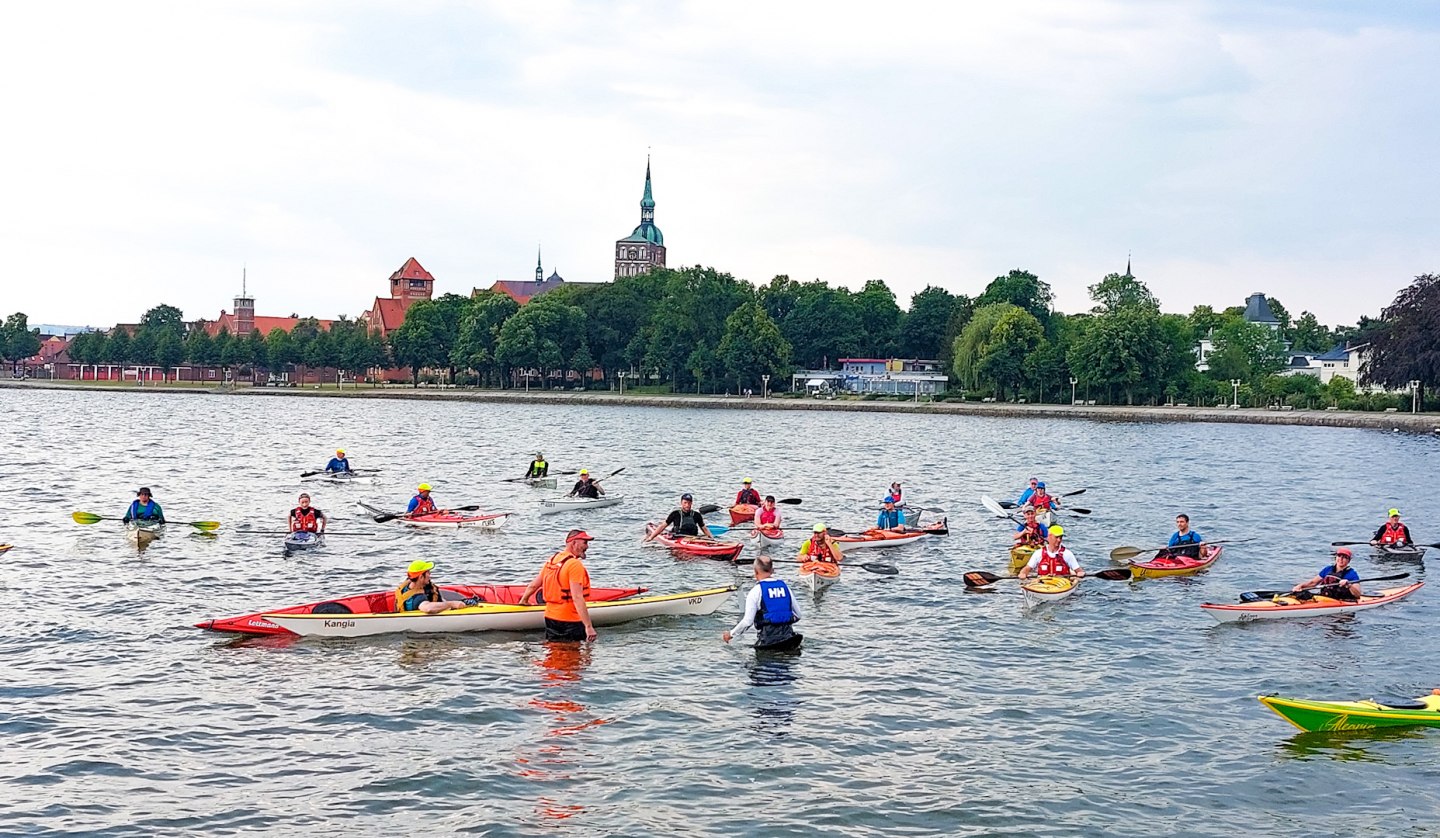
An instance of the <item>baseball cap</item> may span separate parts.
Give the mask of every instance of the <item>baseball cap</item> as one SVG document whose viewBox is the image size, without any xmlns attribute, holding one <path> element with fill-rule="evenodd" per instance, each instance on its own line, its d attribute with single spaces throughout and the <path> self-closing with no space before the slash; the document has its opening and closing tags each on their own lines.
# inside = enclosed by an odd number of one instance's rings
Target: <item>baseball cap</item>
<svg viewBox="0 0 1440 838">
<path fill-rule="evenodd" d="M 1335 550 L 1335 556 L 1338 557 L 1352 558 L 1353 554 L 1349 548 L 1342 547 Z"/>
<path fill-rule="evenodd" d="M 826 524 L 822 523 L 816 523 L 813 527 L 813 531 L 817 533 L 823 532 L 827 530 Z"/>
<path fill-rule="evenodd" d="M 1043 482 L 1038 482 L 1037 480 L 1037 488 L 1046 488 L 1046 484 Z"/>
<path fill-rule="evenodd" d="M 580 477 L 581 476 L 587 476 L 589 473 L 588 469 L 582 468 L 579 472 Z"/>
<path fill-rule="evenodd" d="M 1393 508 L 1388 511 L 1388 516 L 1393 517 L 1399 516 L 1400 514 L 1399 510 Z"/>
<path fill-rule="evenodd" d="M 590 535 L 585 531 L 581 529 L 573 529 L 567 533 L 566 542 L 577 539 L 587 541 L 594 540 L 594 537 Z"/>
<path fill-rule="evenodd" d="M 1050 527 L 1048 531 L 1050 535 L 1060 536 L 1064 535 L 1064 528 L 1058 525 L 1054 525 Z"/>
<path fill-rule="evenodd" d="M 742 482 L 745 484 L 749 484 L 753 483 L 753 479 L 746 477 Z"/>
<path fill-rule="evenodd" d="M 422 483 L 417 487 L 417 491 L 430 491 L 432 488 L 430 484 L 426 483 Z"/>
<path fill-rule="evenodd" d="M 681 497 L 681 501 L 693 501 L 693 496 L 689 493 L 684 493 Z"/>
<path fill-rule="evenodd" d="M 137 490 L 136 494 L 137 496 L 142 495 L 151 496 L 152 494 L 151 490 L 147 487 L 142 487 Z"/>
<path fill-rule="evenodd" d="M 417 576 L 422 573 L 431 570 L 435 565 L 431 562 L 420 560 L 415 560 L 408 566 L 407 573 L 410 576 Z"/>
</svg>

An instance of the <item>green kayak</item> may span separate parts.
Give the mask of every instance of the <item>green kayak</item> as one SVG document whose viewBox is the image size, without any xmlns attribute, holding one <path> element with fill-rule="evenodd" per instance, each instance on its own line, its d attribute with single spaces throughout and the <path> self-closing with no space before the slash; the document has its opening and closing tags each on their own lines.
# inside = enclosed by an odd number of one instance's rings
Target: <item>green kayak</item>
<svg viewBox="0 0 1440 838">
<path fill-rule="evenodd" d="M 1419 726 L 1440 727 L 1440 689 L 1430 695 L 1419 698 L 1413 703 L 1384 705 L 1371 700 L 1355 701 L 1324 701 L 1285 698 L 1275 695 L 1258 696 L 1260 702 L 1300 730 L 1308 732 L 1325 732 L 1367 730 L 1381 728 Z"/>
</svg>

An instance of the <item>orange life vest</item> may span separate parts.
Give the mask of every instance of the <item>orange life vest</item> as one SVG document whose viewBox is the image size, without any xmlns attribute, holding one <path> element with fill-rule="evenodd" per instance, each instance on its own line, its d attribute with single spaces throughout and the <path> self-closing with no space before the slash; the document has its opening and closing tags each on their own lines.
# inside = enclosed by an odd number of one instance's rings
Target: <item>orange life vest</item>
<svg viewBox="0 0 1440 838">
<path fill-rule="evenodd" d="M 1072 572 L 1064 557 L 1066 550 L 1062 545 L 1059 553 L 1051 554 L 1048 545 L 1039 549 L 1040 558 L 1036 567 L 1036 573 L 1041 576 L 1071 576 Z"/>
<path fill-rule="evenodd" d="M 546 605 L 546 616 L 553 619 L 571 622 L 579 622 L 579 615 L 573 604 L 573 596 L 568 586 L 561 584 L 561 571 L 569 561 L 580 561 L 577 557 L 567 551 L 562 550 L 551 557 L 543 567 L 541 572 L 542 590 Z M 590 591 L 588 580 L 582 588 L 582 597 L 587 599 Z"/>
<path fill-rule="evenodd" d="M 1043 526 L 1037 521 L 1032 525 L 1027 523 L 1019 532 L 1020 538 L 1019 543 L 1021 544 L 1038 546 L 1044 543 L 1045 537 Z"/>
<path fill-rule="evenodd" d="M 1045 509 L 1051 509 L 1055 498 L 1047 494 L 1042 496 L 1038 492 L 1027 501 L 1031 506 L 1038 510 Z"/>
<path fill-rule="evenodd" d="M 395 590 L 395 612 L 404 612 L 406 602 L 418 594 L 423 593 L 429 602 L 441 602 L 441 591 L 432 584 L 424 587 L 423 591 L 415 586 L 415 580 L 407 578 L 405 582 Z"/>
<path fill-rule="evenodd" d="M 1405 534 L 1405 525 L 1402 523 L 1392 523 L 1387 521 L 1380 539 L 1381 543 L 1386 544 L 1393 544 L 1406 541 Z"/>
<path fill-rule="evenodd" d="M 291 516 L 295 531 L 318 532 L 318 509 L 311 507 L 307 509 L 297 507 L 292 509 Z"/>
<path fill-rule="evenodd" d="M 838 563 L 828 542 L 823 540 L 817 544 L 813 535 L 812 538 L 803 543 L 799 556 L 806 557 L 812 561 L 817 561 L 833 563 Z"/>
<path fill-rule="evenodd" d="M 417 495 L 418 503 L 410 515 L 415 516 L 433 513 L 438 510 L 432 498 Z"/>
</svg>

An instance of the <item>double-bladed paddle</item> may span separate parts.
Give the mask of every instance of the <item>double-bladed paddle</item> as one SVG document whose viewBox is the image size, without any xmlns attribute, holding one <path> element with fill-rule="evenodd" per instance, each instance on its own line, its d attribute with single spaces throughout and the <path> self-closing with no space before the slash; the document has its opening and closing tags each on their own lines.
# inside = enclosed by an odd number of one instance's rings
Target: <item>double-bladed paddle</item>
<svg viewBox="0 0 1440 838">
<path fill-rule="evenodd" d="M 964 574 L 962 578 L 964 583 L 967 588 L 987 587 L 997 582 L 1007 580 L 1017 579 L 1021 577 L 1010 575 L 1004 576 L 981 571 L 972 571 Z M 1131 578 L 1131 571 L 1127 568 L 1103 569 L 1093 573 L 1088 573 L 1084 578 L 1097 578 L 1112 581 L 1123 581 Z"/>
<path fill-rule="evenodd" d="M 1251 602 L 1259 600 L 1268 600 L 1278 596 L 1286 596 L 1304 591 L 1313 590 L 1340 583 L 1334 582 L 1322 582 L 1322 583 L 1297 590 L 1285 590 L 1281 591 L 1269 590 L 1243 592 L 1239 595 L 1241 602 Z M 1392 581 L 1407 578 L 1411 575 L 1407 572 L 1398 574 L 1379 577 L 1373 577 L 1355 580 L 1354 584 L 1358 584 L 1379 581 Z"/>
<path fill-rule="evenodd" d="M 71 516 L 76 523 L 86 525 L 94 524 L 103 521 L 123 521 L 123 518 L 100 516 L 90 512 L 75 511 Z M 165 520 L 161 523 L 191 526 L 201 531 L 210 532 L 220 528 L 220 522 L 214 521 L 206 521 L 186 522 Z"/>
<path fill-rule="evenodd" d="M 395 519 L 408 517 L 410 513 L 407 512 L 403 513 L 387 513 L 374 516 L 373 520 L 377 523 L 381 523 L 388 522 Z M 446 512 L 466 512 L 477 511 L 482 508 L 478 505 L 467 505 L 465 506 L 453 507 L 426 514 L 436 514 Z"/>
<path fill-rule="evenodd" d="M 998 505 L 1005 509 L 1012 509 L 1019 508 L 1020 504 L 1016 502 L 1007 500 L 1005 501 L 999 501 Z M 1059 498 L 1069 497 L 1079 495 L 1087 491 L 1086 487 L 1081 489 L 1053 496 Z M 1088 511 L 1084 514 L 1089 514 Z"/>
<path fill-rule="evenodd" d="M 1393 545 L 1374 545 L 1369 541 L 1337 541 L 1331 543 L 1331 547 L 1350 546 L 1395 546 Z M 1437 549 L 1440 549 L 1440 543 L 1428 544 L 1420 544 L 1416 543 L 1409 546 Z"/>
<path fill-rule="evenodd" d="M 839 565 L 843 568 L 858 567 L 873 573 L 884 575 L 898 575 L 898 568 L 889 564 L 877 562 L 852 563 L 847 561 Z M 797 564 L 805 564 L 798 560 L 782 559 L 771 559 L 774 563 Z"/>
</svg>

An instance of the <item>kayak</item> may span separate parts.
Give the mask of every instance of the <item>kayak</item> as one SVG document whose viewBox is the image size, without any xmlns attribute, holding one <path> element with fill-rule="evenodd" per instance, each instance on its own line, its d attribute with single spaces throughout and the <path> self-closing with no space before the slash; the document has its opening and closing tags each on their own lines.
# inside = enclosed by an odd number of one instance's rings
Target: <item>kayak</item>
<svg viewBox="0 0 1440 838">
<path fill-rule="evenodd" d="M 1402 599 L 1422 587 L 1424 582 L 1416 582 L 1407 586 L 1383 589 L 1371 594 L 1364 594 L 1359 601 L 1344 600 L 1318 595 L 1307 601 L 1302 601 L 1291 595 L 1280 596 L 1272 600 L 1234 604 L 1203 603 L 1200 607 L 1220 622 L 1242 622 L 1258 620 L 1352 613 L 1372 608 Z"/>
<path fill-rule="evenodd" d="M 666 532 L 660 532 L 653 540 L 658 543 L 684 555 L 726 561 L 736 561 L 745 547 L 744 542 L 739 542 L 700 538 L 687 536 L 672 537 Z M 647 525 L 647 533 L 658 524 L 653 522 Z"/>
<path fill-rule="evenodd" d="M 284 539 L 284 547 L 287 553 L 297 551 L 313 549 L 323 546 L 324 542 L 324 535 L 306 531 L 296 531 L 288 534 Z"/>
<path fill-rule="evenodd" d="M 784 534 L 782 529 L 778 527 L 770 526 L 768 527 L 758 528 L 754 530 L 754 535 L 761 549 L 772 546 L 777 546 L 783 544 Z"/>
<path fill-rule="evenodd" d="M 1264 695 L 1257 697 L 1260 702 L 1300 730 L 1307 732 L 1333 732 L 1416 726 L 1440 727 L 1440 690 L 1409 703 L 1385 705 L 1372 700 L 1352 701 L 1327 701 L 1283 698 L 1277 695 Z"/>
<path fill-rule="evenodd" d="M 811 593 L 813 598 L 818 598 L 831 585 L 839 580 L 841 572 L 839 564 L 831 562 L 801 562 L 799 570 L 802 583 Z"/>
<path fill-rule="evenodd" d="M 157 521 L 131 521 L 124 524 L 127 539 L 138 546 L 144 547 L 164 533 L 164 523 Z"/>
<path fill-rule="evenodd" d="M 13 545 L 7 544 L 0 544 L 0 554 L 4 554 L 13 548 Z"/>
<path fill-rule="evenodd" d="M 753 521 L 758 507 L 752 504 L 736 504 L 729 507 L 729 512 L 731 519 L 731 525 L 746 523 Z"/>
<path fill-rule="evenodd" d="M 1417 560 L 1423 558 L 1426 551 L 1426 547 L 1415 545 L 1396 546 L 1386 545 L 1375 545 L 1374 552 L 1377 559 L 1398 559 Z"/>
<path fill-rule="evenodd" d="M 602 508 L 621 504 L 624 495 L 615 494 L 594 498 L 568 497 L 545 498 L 539 501 L 540 507 L 539 514 L 554 514 L 567 511 Z"/>
<path fill-rule="evenodd" d="M 387 590 L 343 597 L 336 599 L 224 618 L 213 619 L 194 624 L 197 628 L 225 632 L 258 635 L 287 635 L 292 633 L 266 618 L 265 614 L 316 614 L 331 615 L 393 613 L 395 605 L 394 591 Z M 506 585 L 480 584 L 476 585 L 439 585 L 443 600 L 454 601 L 477 597 L 488 603 L 508 604 L 512 605 L 518 602 L 527 585 Z M 645 587 L 631 588 L 592 588 L 587 603 L 617 600 L 635 596 L 647 592 Z"/>
<path fill-rule="evenodd" d="M 1130 562 L 1131 579 L 1155 578 L 1196 574 L 1207 569 L 1217 561 L 1223 550 L 1223 546 L 1217 546 L 1202 548 L 1202 556 L 1198 558 L 1179 556 L 1157 557 L 1146 562 Z"/>
<path fill-rule="evenodd" d="M 391 519 L 390 522 L 417 527 L 440 528 L 477 528 L 491 530 L 500 529 L 512 513 L 471 514 L 446 510 L 442 510 L 434 513 L 409 517 L 399 516 Z M 392 514 L 362 502 L 358 504 L 372 515 Z"/>
<path fill-rule="evenodd" d="M 553 477 L 546 477 L 544 478 L 524 478 L 523 482 L 531 488 L 538 488 L 553 489 L 557 488 L 557 478 Z"/>
<path fill-rule="evenodd" d="M 1038 547 L 1031 545 L 1020 545 L 1011 548 L 1009 569 L 1012 574 L 1017 574 L 1028 562 L 1035 551 Z"/>
<path fill-rule="evenodd" d="M 876 547 L 893 547 L 913 543 L 931 536 L 948 535 L 947 520 L 943 519 L 936 523 L 903 531 L 884 530 L 873 528 L 860 533 L 836 537 L 835 541 L 848 550 Z"/>
<path fill-rule="evenodd" d="M 1073 577 L 1043 576 L 1022 584 L 1021 588 L 1027 606 L 1034 606 L 1061 601 L 1072 595 L 1078 587 L 1078 580 Z"/>
<path fill-rule="evenodd" d="M 435 633 L 454 633 L 484 631 L 536 631 L 545 629 L 545 605 L 484 604 L 427 615 L 419 612 L 350 614 L 346 615 L 322 614 L 268 613 L 262 617 L 293 633 L 308 637 L 361 637 L 398 632 Z M 651 617 L 712 614 L 731 598 L 736 586 L 619 600 L 586 602 L 594 626 L 610 626 Z"/>
<path fill-rule="evenodd" d="M 372 483 L 376 480 L 373 475 L 364 475 L 351 472 L 323 472 L 318 474 L 302 477 L 302 481 L 317 481 L 335 484 L 347 484 Z"/>
</svg>

